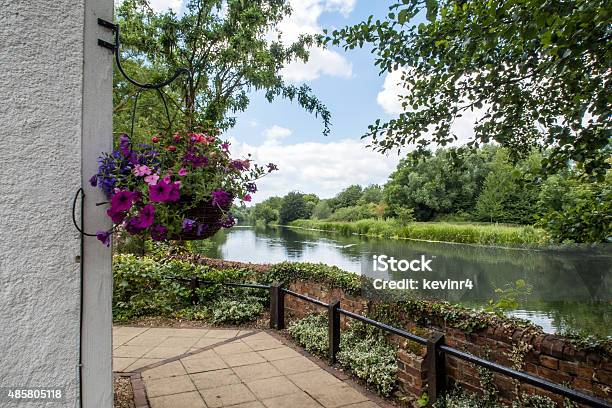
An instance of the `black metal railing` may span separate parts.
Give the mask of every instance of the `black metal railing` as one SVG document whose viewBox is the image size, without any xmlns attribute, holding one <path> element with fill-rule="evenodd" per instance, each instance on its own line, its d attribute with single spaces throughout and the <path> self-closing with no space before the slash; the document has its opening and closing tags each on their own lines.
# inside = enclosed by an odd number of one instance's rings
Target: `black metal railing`
<svg viewBox="0 0 612 408">
<path fill-rule="evenodd" d="M 261 289 L 270 290 L 270 327 L 274 329 L 285 329 L 285 294 L 327 309 L 328 320 L 329 351 L 328 356 L 331 363 L 335 363 L 340 343 L 340 315 L 344 316 L 378 328 L 387 332 L 418 343 L 427 347 L 427 381 L 428 399 L 431 405 L 444 393 L 446 386 L 446 369 L 445 356 L 449 355 L 520 381 L 554 393 L 576 402 L 599 408 L 612 408 L 608 402 L 539 377 L 492 362 L 463 351 L 444 345 L 444 337 L 443 333 L 437 333 L 429 338 L 421 337 L 409 332 L 349 311 L 341 308 L 339 299 L 328 303 L 296 292 L 283 287 L 283 282 L 276 282 L 270 285 L 250 283 L 232 283 L 201 280 L 197 277 L 192 278 L 170 277 L 172 279 L 189 282 L 191 290 L 191 298 L 194 303 L 197 299 L 196 289 L 202 285 L 217 284 L 225 286 Z"/>
</svg>

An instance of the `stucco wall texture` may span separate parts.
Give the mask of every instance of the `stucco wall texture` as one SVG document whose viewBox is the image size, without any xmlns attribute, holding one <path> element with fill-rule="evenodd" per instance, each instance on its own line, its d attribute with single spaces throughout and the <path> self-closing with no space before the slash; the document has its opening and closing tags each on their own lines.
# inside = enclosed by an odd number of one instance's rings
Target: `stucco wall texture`
<svg viewBox="0 0 612 408">
<path fill-rule="evenodd" d="M 71 214 L 72 199 L 81 182 L 81 157 L 84 1 L 65 0 L 35 1 L 0 0 L 0 86 L 2 99 L 0 110 L 0 387 L 66 387 L 66 400 L 65 404 L 23 403 L 17 406 L 74 406 L 77 392 L 79 311 L 79 235 L 72 225 Z"/>
</svg>

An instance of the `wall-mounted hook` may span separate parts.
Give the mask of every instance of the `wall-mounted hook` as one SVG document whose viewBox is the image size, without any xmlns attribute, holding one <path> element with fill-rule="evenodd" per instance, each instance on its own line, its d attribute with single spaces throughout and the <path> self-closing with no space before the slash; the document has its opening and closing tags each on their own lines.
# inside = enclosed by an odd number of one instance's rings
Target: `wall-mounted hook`
<svg viewBox="0 0 612 408">
<path fill-rule="evenodd" d="M 98 18 L 98 24 L 113 31 L 115 36 L 115 43 L 112 44 L 104 40 L 98 39 L 98 45 L 114 51 L 117 67 L 126 80 L 140 88 L 149 89 L 159 89 L 171 83 L 181 75 L 183 74 L 190 75 L 190 71 L 185 68 L 179 68 L 169 79 L 157 84 L 145 83 L 141 83 L 129 77 L 121 65 L 120 50 L 120 32 L 119 25 L 100 18 Z"/>
</svg>

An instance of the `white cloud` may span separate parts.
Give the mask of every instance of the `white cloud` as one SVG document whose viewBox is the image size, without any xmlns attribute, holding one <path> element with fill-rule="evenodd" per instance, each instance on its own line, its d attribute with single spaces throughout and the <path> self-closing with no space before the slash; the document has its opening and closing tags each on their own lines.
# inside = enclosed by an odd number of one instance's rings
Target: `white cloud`
<svg viewBox="0 0 612 408">
<path fill-rule="evenodd" d="M 179 12 L 182 6 L 183 0 L 149 0 L 149 5 L 150 3 L 151 8 L 157 12 L 163 12 L 171 9 L 175 12 Z"/>
<path fill-rule="evenodd" d="M 382 90 L 377 94 L 377 102 L 383 109 L 387 113 L 391 115 L 396 115 L 402 113 L 404 110 L 401 105 L 401 97 L 407 94 L 406 90 L 400 84 L 403 70 L 397 70 L 387 74 L 384 81 Z"/>
<path fill-rule="evenodd" d="M 286 44 L 294 42 L 303 34 L 318 34 L 322 32 L 322 28 L 319 24 L 319 18 L 325 12 L 337 12 L 347 17 L 353 9 L 357 0 L 289 0 L 292 8 L 292 14 L 283 20 L 277 27 L 282 42 Z M 298 62 L 289 63 L 281 73 L 286 80 L 296 82 L 313 80 L 318 78 L 322 75 L 328 75 L 337 77 L 348 78 L 352 77 L 352 65 L 344 56 L 333 50 L 311 47 L 308 63 Z"/>
<path fill-rule="evenodd" d="M 273 125 L 272 127 L 265 129 L 263 133 L 266 139 L 265 143 L 271 144 L 278 143 L 282 139 L 286 138 L 292 134 L 292 130 L 277 125 Z"/>
<path fill-rule="evenodd" d="M 382 89 L 377 95 L 377 102 L 387 114 L 395 116 L 407 110 L 402 107 L 402 97 L 408 95 L 408 90 L 401 85 L 402 70 L 397 70 L 387 74 L 384 81 Z M 485 108 L 468 110 L 462 112 L 460 117 L 456 118 L 451 128 L 451 132 L 458 136 L 458 140 L 451 145 L 461 145 L 474 138 L 474 123 L 485 114 Z"/>
<path fill-rule="evenodd" d="M 396 167 L 399 160 L 397 155 L 385 156 L 366 147 L 364 142 L 351 139 L 346 139 L 335 142 L 324 143 L 310 142 L 291 144 L 269 144 L 265 143 L 259 146 L 253 146 L 233 140 L 233 152 L 235 157 L 243 157 L 249 152 L 257 163 L 264 164 L 271 162 L 277 164 L 279 171 L 271 173 L 258 182 L 259 191 L 254 195 L 254 202 L 260 202 L 271 196 L 281 196 L 293 190 L 297 190 L 307 193 L 314 193 L 323 198 L 331 198 L 344 188 L 352 184 L 367 185 L 373 183 L 384 183 L 390 174 Z"/>
</svg>

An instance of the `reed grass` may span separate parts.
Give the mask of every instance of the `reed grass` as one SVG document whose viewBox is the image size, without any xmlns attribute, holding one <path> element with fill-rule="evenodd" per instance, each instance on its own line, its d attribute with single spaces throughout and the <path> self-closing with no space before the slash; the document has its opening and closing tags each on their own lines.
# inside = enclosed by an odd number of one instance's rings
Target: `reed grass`
<svg viewBox="0 0 612 408">
<path fill-rule="evenodd" d="M 354 234 L 385 238 L 408 239 L 497 246 L 542 246 L 549 243 L 549 238 L 544 230 L 530 226 L 512 226 L 496 224 L 481 224 L 438 222 L 422 222 L 402 223 L 394 219 L 381 220 L 373 219 L 366 219 L 353 222 L 342 222 L 318 220 L 298 220 L 291 222 L 289 226 L 339 232 L 345 234 Z"/>
</svg>

